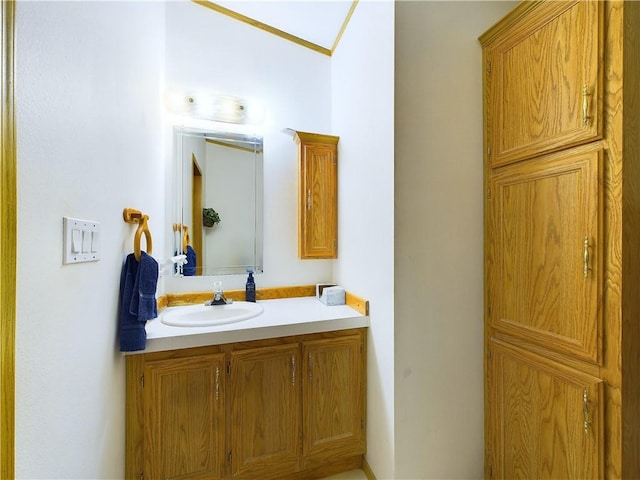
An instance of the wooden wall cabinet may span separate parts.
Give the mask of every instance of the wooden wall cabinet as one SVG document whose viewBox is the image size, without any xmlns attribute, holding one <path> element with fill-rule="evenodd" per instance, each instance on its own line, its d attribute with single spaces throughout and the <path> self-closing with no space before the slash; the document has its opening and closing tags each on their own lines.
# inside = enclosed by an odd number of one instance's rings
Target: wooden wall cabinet
<svg viewBox="0 0 640 480">
<path fill-rule="evenodd" d="M 127 356 L 127 409 L 126 478 L 183 479 L 313 479 L 360 467 L 366 449 L 365 434 L 366 416 L 365 384 L 366 333 L 364 329 L 349 330 L 217 346 Z"/>
<path fill-rule="evenodd" d="M 640 478 L 640 247 L 640 156 L 640 117 L 640 52 L 636 43 L 640 30 L 640 3 L 613 0 L 600 2 L 578 1 L 524 1 L 480 38 L 483 48 L 485 155 L 485 478 Z"/>
<path fill-rule="evenodd" d="M 299 183 L 298 208 L 299 212 L 298 227 L 298 256 L 302 259 L 332 259 L 337 258 L 337 224 L 338 220 L 337 211 L 337 145 L 340 137 L 296 131 L 294 139 L 298 145 L 299 177 Z"/>
</svg>

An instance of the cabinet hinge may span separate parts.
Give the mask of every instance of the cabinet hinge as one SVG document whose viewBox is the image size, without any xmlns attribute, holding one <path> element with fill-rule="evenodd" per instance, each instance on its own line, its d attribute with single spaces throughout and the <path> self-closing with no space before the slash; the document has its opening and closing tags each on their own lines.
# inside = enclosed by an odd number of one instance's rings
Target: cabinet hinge
<svg viewBox="0 0 640 480">
<path fill-rule="evenodd" d="M 145 377 L 143 373 L 140 377 L 140 388 L 144 388 L 145 382 Z"/>
<path fill-rule="evenodd" d="M 364 419 L 361 419 L 361 431 L 364 431 Z"/>
<path fill-rule="evenodd" d="M 487 64 L 487 73 L 490 74 L 492 73 L 492 63 L 489 61 Z"/>
<path fill-rule="evenodd" d="M 491 157 L 491 148 L 489 145 L 487 148 L 487 156 L 490 157 Z"/>
<path fill-rule="evenodd" d="M 363 343 L 360 343 L 360 352 L 362 355 L 363 351 Z"/>
<path fill-rule="evenodd" d="M 491 189 L 487 189 L 487 199 L 489 199 L 490 201 L 491 197 Z"/>
<path fill-rule="evenodd" d="M 490 349 L 488 349 L 487 354 L 488 359 L 491 360 L 492 358 L 492 350 Z"/>
<path fill-rule="evenodd" d="M 229 451 L 228 456 L 228 463 L 231 467 L 232 461 L 232 453 L 233 452 Z"/>
<path fill-rule="evenodd" d="M 227 376 L 228 375 L 232 374 L 231 373 L 231 362 L 227 362 L 226 369 Z"/>
</svg>

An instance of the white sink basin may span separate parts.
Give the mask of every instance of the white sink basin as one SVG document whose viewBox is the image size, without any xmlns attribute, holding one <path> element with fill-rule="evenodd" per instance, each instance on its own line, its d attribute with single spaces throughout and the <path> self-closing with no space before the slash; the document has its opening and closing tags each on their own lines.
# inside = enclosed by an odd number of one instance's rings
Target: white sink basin
<svg viewBox="0 0 640 480">
<path fill-rule="evenodd" d="M 253 318 L 263 313 L 263 307 L 258 303 L 238 301 L 225 305 L 208 306 L 202 305 L 195 305 L 167 308 L 161 317 L 161 322 L 167 325 L 182 327 L 202 327 L 219 325 L 238 322 Z"/>
</svg>

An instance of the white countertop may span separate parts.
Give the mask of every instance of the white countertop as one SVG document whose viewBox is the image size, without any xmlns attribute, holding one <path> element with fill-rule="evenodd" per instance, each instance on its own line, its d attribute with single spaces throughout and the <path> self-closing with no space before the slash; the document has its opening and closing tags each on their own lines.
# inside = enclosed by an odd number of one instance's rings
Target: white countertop
<svg viewBox="0 0 640 480">
<path fill-rule="evenodd" d="M 147 342 L 145 350 L 127 353 L 134 354 L 222 344 L 271 338 L 365 327 L 369 327 L 369 317 L 346 305 L 326 306 L 314 297 L 301 297 L 258 301 L 264 308 L 263 313 L 256 317 L 235 323 L 206 327 L 182 327 L 168 326 L 161 322 L 162 315 L 169 311 L 185 307 L 169 307 L 159 314 L 159 318 L 146 322 Z"/>
</svg>

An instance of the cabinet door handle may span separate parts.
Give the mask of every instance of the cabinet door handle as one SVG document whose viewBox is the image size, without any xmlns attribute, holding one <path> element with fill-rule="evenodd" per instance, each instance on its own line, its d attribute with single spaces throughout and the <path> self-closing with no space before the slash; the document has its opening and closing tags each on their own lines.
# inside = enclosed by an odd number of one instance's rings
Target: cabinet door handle
<svg viewBox="0 0 640 480">
<path fill-rule="evenodd" d="M 584 83 L 582 90 L 582 118 L 584 126 L 588 126 L 590 117 L 589 114 L 589 102 L 588 98 L 590 94 L 589 93 L 588 85 Z"/>
<path fill-rule="evenodd" d="M 591 270 L 589 266 L 590 262 L 589 247 L 589 240 L 588 236 L 584 236 L 583 247 L 583 272 L 584 278 L 587 278 L 590 270 Z"/>
<path fill-rule="evenodd" d="M 585 432 L 588 432 L 589 427 L 590 423 L 589 418 L 589 408 L 588 393 L 586 388 L 584 388 L 583 391 L 583 417 L 584 421 L 583 426 Z"/>
<path fill-rule="evenodd" d="M 296 366 L 295 355 L 292 355 L 291 357 L 292 375 L 292 385 L 295 386 L 296 370 Z"/>
<path fill-rule="evenodd" d="M 309 369 L 308 376 L 310 382 L 311 382 L 313 378 L 313 358 L 311 354 L 309 354 L 308 357 L 308 371 Z"/>
<path fill-rule="evenodd" d="M 312 194 L 311 189 L 308 189 L 307 196 L 307 210 L 311 210 L 312 206 Z"/>
<path fill-rule="evenodd" d="M 216 366 L 215 379 L 215 400 L 217 401 L 219 398 L 219 385 L 220 373 L 220 369 L 219 365 Z"/>
</svg>

